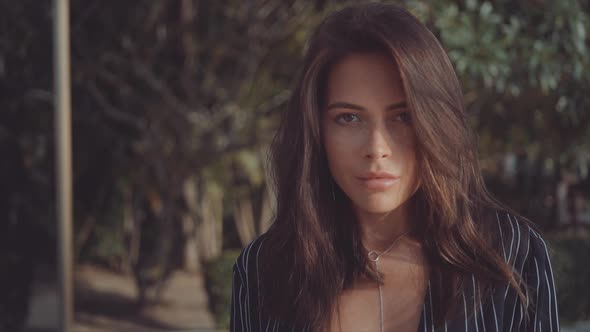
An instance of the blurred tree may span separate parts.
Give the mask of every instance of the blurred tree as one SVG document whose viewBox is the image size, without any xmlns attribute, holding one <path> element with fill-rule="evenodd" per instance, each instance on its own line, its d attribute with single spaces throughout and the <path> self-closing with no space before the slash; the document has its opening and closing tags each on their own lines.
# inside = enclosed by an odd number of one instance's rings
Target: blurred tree
<svg viewBox="0 0 590 332">
<path fill-rule="evenodd" d="M 499 160 L 507 153 L 518 155 L 516 176 L 495 189 L 501 198 L 538 222 L 547 226 L 556 226 L 556 187 L 562 168 L 576 168 L 590 149 L 590 99 L 585 91 L 590 91 L 590 52 L 587 32 L 590 28 L 590 4 L 586 1 L 489 1 L 470 0 L 457 2 L 435 1 L 426 7 L 426 2 L 410 1 L 437 33 L 447 50 L 463 83 L 466 104 L 480 138 L 480 148 L 484 157 Z"/>
<path fill-rule="evenodd" d="M 78 191 L 87 195 L 87 201 L 95 205 L 97 195 L 112 179 L 123 178 L 141 204 L 136 206 L 147 219 L 135 217 L 130 238 L 139 256 L 131 263 L 142 291 L 158 283 L 173 266 L 166 267 L 176 249 L 172 245 L 179 232 L 183 232 L 186 243 L 215 242 L 201 247 L 201 256 L 209 259 L 220 253 L 221 246 L 220 225 L 222 220 L 221 207 L 213 201 L 225 196 L 240 202 L 249 199 L 239 196 L 248 189 L 232 191 L 220 197 L 209 190 L 217 184 L 223 188 L 261 186 L 261 168 L 248 168 L 248 151 L 268 143 L 276 109 L 288 98 L 287 82 L 293 73 L 285 63 L 297 61 L 298 53 L 283 50 L 291 47 L 291 38 L 315 11 L 314 6 L 303 1 L 281 2 L 219 2 L 179 0 L 170 2 L 136 3 L 73 2 L 72 31 L 74 102 L 82 138 L 78 139 L 77 160 Z M 81 209 L 88 214 L 80 228 L 93 229 L 99 220 L 91 209 Z M 91 232 L 80 232 L 77 243 L 80 251 Z M 201 237 L 199 241 L 190 240 L 199 228 L 202 234 L 218 235 Z M 196 195 L 186 197 L 186 187 L 196 186 Z M 194 176 L 200 177 L 210 184 L 194 182 Z M 185 248 L 185 253 L 195 252 L 194 244 Z M 98 159 L 111 163 L 108 167 L 100 166 Z M 190 226 L 191 220 L 203 224 L 195 227 Z M 111 186 L 106 192 L 111 192 L 118 187 Z"/>
<path fill-rule="evenodd" d="M 278 112 L 285 106 L 308 34 L 327 12 L 356 1 L 181 0 L 148 2 L 73 0 L 71 26 L 73 102 L 76 251 L 77 259 L 99 259 L 109 265 L 134 271 L 144 299 L 151 288 L 158 288 L 170 269 L 180 265 L 190 267 L 194 257 L 215 258 L 223 248 L 222 219 L 233 218 L 242 243 L 268 227 L 273 194 L 267 187 L 263 156 L 276 126 Z M 497 1 L 397 0 L 421 18 L 442 41 L 463 83 L 467 108 L 479 134 L 483 168 L 491 174 L 501 172 L 506 154 L 517 160 L 511 187 L 499 180 L 491 183 L 493 190 L 541 223 L 551 220 L 551 199 L 560 169 L 576 169 L 583 152 L 590 150 L 588 33 L 590 5 L 587 1 Z M 34 0 L 12 1 L 0 0 L 0 145 L 2 153 L 1 217 L 20 227 L 2 225 L 1 237 L 53 239 L 53 168 L 51 2 Z M 34 254 L 41 256 L 48 250 L 37 250 Z"/>
<path fill-rule="evenodd" d="M 0 189 L 0 284 L 0 331 L 16 331 L 24 324 L 28 310 L 28 304 L 35 267 L 34 262 L 40 260 L 55 262 L 55 227 L 50 227 L 54 212 L 51 189 L 53 184 L 52 163 L 52 95 L 49 91 L 52 77 L 51 66 L 51 40 L 41 33 L 42 30 L 51 31 L 51 22 L 47 3 L 28 2 L 15 4 L 9 1 L 0 1 Z"/>
</svg>

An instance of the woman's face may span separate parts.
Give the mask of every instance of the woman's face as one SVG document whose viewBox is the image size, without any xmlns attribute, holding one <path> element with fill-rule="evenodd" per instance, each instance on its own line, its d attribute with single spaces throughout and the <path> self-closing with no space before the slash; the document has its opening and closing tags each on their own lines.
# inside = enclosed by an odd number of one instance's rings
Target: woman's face
<svg viewBox="0 0 590 332">
<path fill-rule="evenodd" d="M 416 169 L 415 134 L 411 123 L 411 113 L 406 104 L 406 98 L 400 75 L 395 62 L 385 54 L 377 53 L 361 53 L 347 56 L 333 66 L 328 76 L 325 98 L 326 102 L 322 111 L 322 122 L 323 142 L 327 155 L 330 171 L 337 184 L 350 199 L 356 208 L 366 213 L 388 213 L 398 208 L 410 198 L 417 188 Z"/>
</svg>

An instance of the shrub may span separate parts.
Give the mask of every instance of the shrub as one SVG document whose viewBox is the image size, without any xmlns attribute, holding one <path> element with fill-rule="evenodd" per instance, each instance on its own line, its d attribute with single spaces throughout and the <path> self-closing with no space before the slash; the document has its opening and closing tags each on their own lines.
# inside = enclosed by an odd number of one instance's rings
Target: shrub
<svg viewBox="0 0 590 332">
<path fill-rule="evenodd" d="M 204 264 L 205 286 L 209 296 L 209 307 L 213 314 L 218 327 L 225 329 L 229 328 L 231 299 L 232 293 L 232 271 L 233 265 L 240 253 L 240 250 L 227 250 L 220 257 Z"/>
<path fill-rule="evenodd" d="M 558 300 L 558 307 L 561 320 L 565 322 L 571 322 L 590 319 L 590 264 L 588 264 L 588 260 L 590 253 L 590 239 L 586 238 L 575 237 L 567 235 L 560 235 L 548 237 L 549 245 L 551 247 L 552 265 L 553 266 Z"/>
</svg>

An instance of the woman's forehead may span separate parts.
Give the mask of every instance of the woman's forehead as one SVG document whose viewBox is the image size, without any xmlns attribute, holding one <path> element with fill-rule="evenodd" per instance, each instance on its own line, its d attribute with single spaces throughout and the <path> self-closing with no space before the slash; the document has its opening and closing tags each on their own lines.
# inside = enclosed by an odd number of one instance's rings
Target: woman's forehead
<svg viewBox="0 0 590 332">
<path fill-rule="evenodd" d="M 327 101 L 332 101 L 336 100 L 341 101 L 358 103 L 379 104 L 385 104 L 389 105 L 395 103 L 400 102 L 405 100 L 404 88 L 398 68 L 392 57 L 382 52 L 376 53 L 356 53 L 345 56 L 332 66 L 327 77 L 326 95 Z"/>
</svg>

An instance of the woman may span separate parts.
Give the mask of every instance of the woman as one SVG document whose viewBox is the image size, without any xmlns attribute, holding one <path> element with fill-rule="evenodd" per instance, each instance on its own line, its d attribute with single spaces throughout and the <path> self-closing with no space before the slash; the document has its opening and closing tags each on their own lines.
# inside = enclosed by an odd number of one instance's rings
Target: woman
<svg viewBox="0 0 590 332">
<path fill-rule="evenodd" d="M 558 331 L 559 325 L 552 272 L 546 243 L 532 224 L 498 204 L 485 189 L 478 163 L 475 140 L 464 111 L 461 89 L 449 59 L 435 37 L 414 17 L 402 8 L 383 4 L 365 4 L 346 8 L 329 16 L 316 30 L 310 41 L 302 73 L 272 146 L 273 177 L 277 196 L 277 209 L 272 227 L 243 250 L 234 266 L 231 323 L 231 331 Z"/>
</svg>

